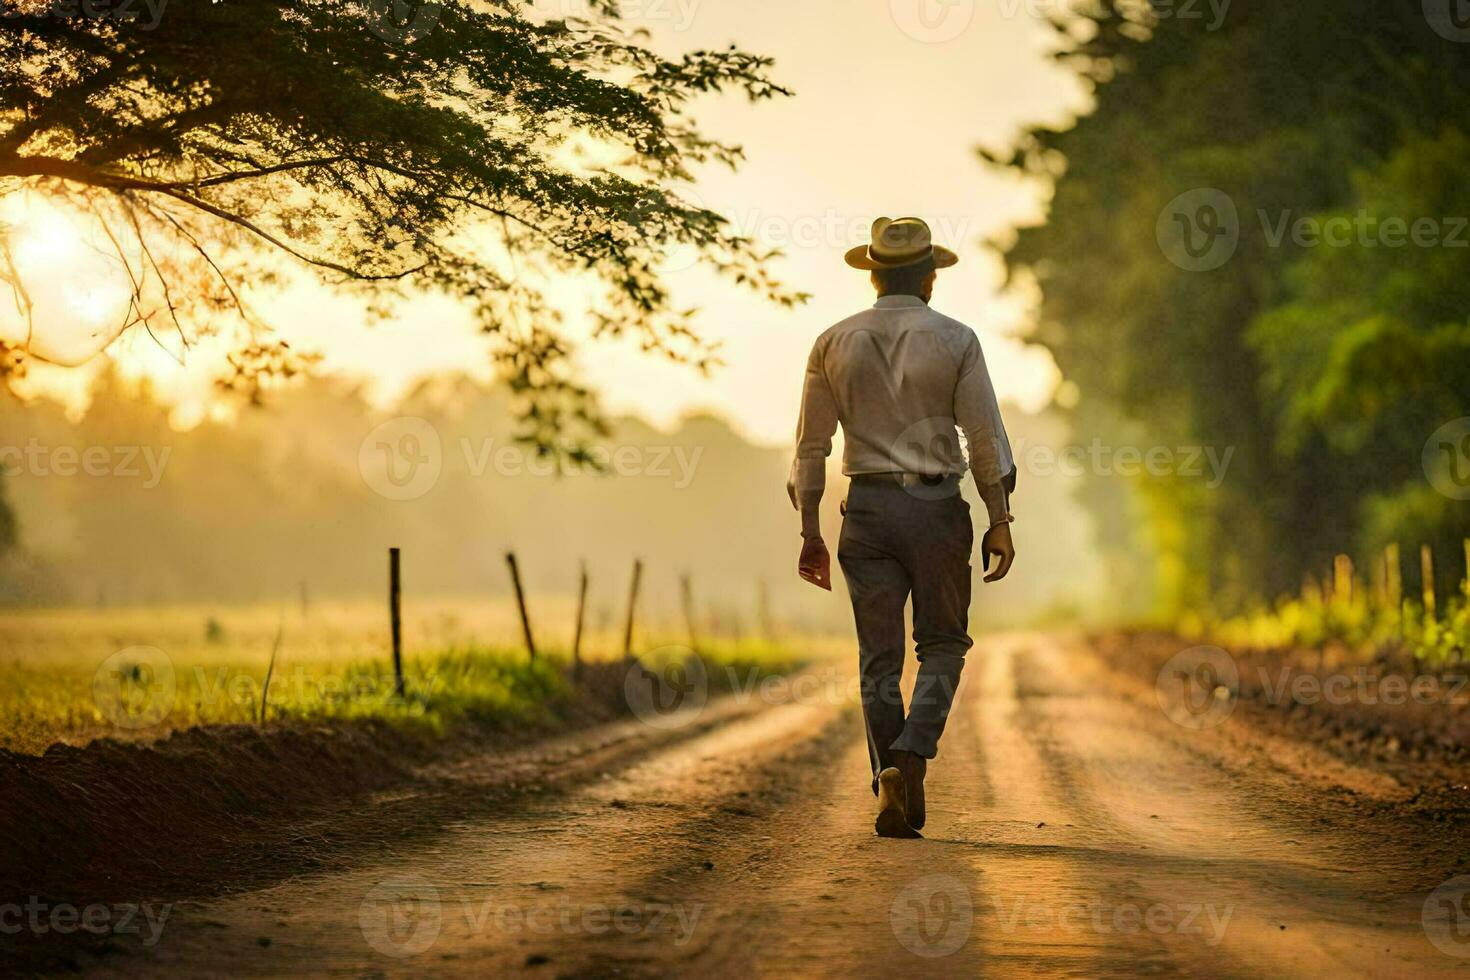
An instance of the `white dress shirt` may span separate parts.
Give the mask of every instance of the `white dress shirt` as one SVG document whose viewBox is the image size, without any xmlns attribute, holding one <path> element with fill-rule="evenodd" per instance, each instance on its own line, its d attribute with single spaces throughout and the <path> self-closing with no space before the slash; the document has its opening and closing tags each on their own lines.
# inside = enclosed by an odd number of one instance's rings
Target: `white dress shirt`
<svg viewBox="0 0 1470 980">
<path fill-rule="evenodd" d="M 1016 466 L 978 337 L 971 328 L 930 308 L 920 297 L 894 294 L 879 299 L 874 307 L 841 321 L 817 337 L 806 368 L 795 459 L 789 487 L 794 503 L 806 514 L 825 489 L 825 460 L 831 454 L 833 436 L 840 422 L 844 435 L 843 474 L 850 475 L 897 472 L 933 476 L 964 473 L 968 466 L 956 432 L 963 432 L 969 451 L 968 467 L 980 487 L 1012 483 Z"/>
</svg>

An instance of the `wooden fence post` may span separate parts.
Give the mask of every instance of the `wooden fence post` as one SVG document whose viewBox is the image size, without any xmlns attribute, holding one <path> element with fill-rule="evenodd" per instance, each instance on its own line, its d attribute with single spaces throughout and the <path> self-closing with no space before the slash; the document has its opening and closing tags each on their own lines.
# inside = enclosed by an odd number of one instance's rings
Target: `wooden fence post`
<svg viewBox="0 0 1470 980">
<path fill-rule="evenodd" d="M 582 676 L 581 644 L 584 626 L 586 601 L 588 589 L 588 574 L 585 559 L 581 562 L 580 573 L 580 583 L 572 649 L 574 678 L 580 680 Z"/>
<path fill-rule="evenodd" d="M 636 611 L 642 575 L 642 564 L 641 559 L 635 559 L 629 596 L 625 625 L 624 644 L 624 658 L 631 658 Z"/>
<path fill-rule="evenodd" d="M 1400 550 L 1397 543 L 1386 546 L 1384 559 L 1385 563 L 1387 596 L 1389 604 L 1395 611 L 1400 611 L 1402 604 L 1402 572 L 1400 558 Z"/>
<path fill-rule="evenodd" d="M 1466 597 L 1470 599 L 1470 538 L 1466 538 L 1463 543 L 1464 547 L 1465 567 L 1465 576 L 1462 585 L 1463 592 Z"/>
<path fill-rule="evenodd" d="M 533 662 L 536 658 L 537 654 L 531 623 L 529 617 L 521 579 L 515 554 L 509 551 L 505 557 L 508 565 L 513 583 L 525 644 L 527 648 L 529 657 Z"/>
<path fill-rule="evenodd" d="M 1436 604 L 1433 553 L 1430 544 L 1422 544 L 1420 553 L 1421 561 L 1421 580 L 1423 603 L 1427 617 L 1432 620 L 1436 617 Z"/>
<path fill-rule="evenodd" d="M 1334 560 L 1333 576 L 1334 598 L 1340 604 L 1351 604 L 1353 597 L 1352 581 L 1353 571 L 1352 559 L 1346 554 L 1338 554 Z"/>
<path fill-rule="evenodd" d="M 393 663 L 395 680 L 395 696 L 402 697 L 405 689 L 401 650 L 401 590 L 400 567 L 400 549 L 392 546 L 389 550 L 390 566 L 390 613 Z"/>
<path fill-rule="evenodd" d="M 699 647 L 691 576 L 686 572 L 681 578 L 681 599 L 688 636 L 690 649 L 697 651 Z"/>
</svg>

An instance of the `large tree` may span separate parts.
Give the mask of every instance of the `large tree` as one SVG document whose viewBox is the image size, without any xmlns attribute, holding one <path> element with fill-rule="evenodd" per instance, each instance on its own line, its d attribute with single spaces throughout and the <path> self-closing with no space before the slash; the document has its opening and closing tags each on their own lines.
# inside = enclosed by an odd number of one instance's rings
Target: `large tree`
<svg viewBox="0 0 1470 980">
<path fill-rule="evenodd" d="M 1470 46 L 1426 5 L 1354 0 L 1235 0 L 1216 16 L 1203 5 L 1153 5 L 1125 0 L 1089 0 L 1057 23 L 1059 56 L 1093 87 L 1096 106 L 1072 126 L 1031 130 L 998 163 L 1022 168 L 1055 188 L 1046 226 L 1023 230 L 1007 255 L 1012 270 L 1033 275 L 1042 291 L 1040 337 L 1082 393 L 1074 418 L 1081 432 L 1118 445 L 1120 412 L 1142 446 L 1204 445 L 1234 453 L 1227 477 L 1217 488 L 1190 478 L 1149 478 L 1140 482 L 1166 598 L 1177 605 L 1220 606 L 1296 588 L 1304 573 L 1320 574 L 1336 552 L 1356 549 L 1367 560 L 1384 541 L 1435 542 L 1448 564 L 1468 526 L 1465 505 L 1434 492 L 1423 469 L 1420 450 L 1437 426 L 1465 413 L 1470 383 L 1469 248 L 1375 245 L 1381 224 L 1430 219 L 1443 236 L 1466 210 L 1466 133 L 1470 133 Z M 1239 216 L 1232 255 L 1209 269 L 1171 260 L 1171 218 L 1212 219 L 1225 200 Z M 1314 243 L 1278 229 L 1360 214 L 1368 232 L 1344 244 Z M 1188 214 L 1170 214 L 1176 202 L 1194 200 Z"/>
<path fill-rule="evenodd" d="M 117 327 L 169 332 L 182 347 L 206 333 L 227 331 L 235 346 L 224 383 L 254 396 L 263 377 L 299 371 L 303 359 L 241 300 L 241 285 L 278 270 L 282 259 L 375 302 L 416 289 L 441 291 L 471 306 L 515 392 L 531 438 L 544 447 L 575 450 L 576 432 L 596 423 L 594 403 L 567 369 L 568 344 L 541 283 L 559 274 L 592 274 L 605 286 L 594 320 L 602 334 L 635 334 L 647 349 L 707 369 L 717 356 L 692 327 L 693 311 L 676 308 L 657 270 L 670 247 L 694 248 L 708 267 L 783 304 L 801 301 L 768 273 L 765 253 L 712 212 L 680 198 L 679 187 L 700 163 L 738 164 L 741 149 L 705 135 L 688 115 L 692 98 L 728 88 L 757 101 L 786 93 L 768 77 L 769 60 L 735 49 L 662 56 L 620 21 L 617 0 L 588 0 L 585 18 L 547 17 L 521 0 L 452 0 L 414 5 L 392 0 L 217 0 L 168 3 L 155 19 L 140 2 L 135 18 L 62 16 L 50 0 L 2 0 L 6 19 L 0 32 L 0 195 L 28 186 L 96 216 L 131 280 L 133 297 Z M 27 286 L 12 264 L 0 264 L 20 308 L 27 309 Z M 6 373 L 17 371 L 15 345 L 0 355 Z"/>
</svg>

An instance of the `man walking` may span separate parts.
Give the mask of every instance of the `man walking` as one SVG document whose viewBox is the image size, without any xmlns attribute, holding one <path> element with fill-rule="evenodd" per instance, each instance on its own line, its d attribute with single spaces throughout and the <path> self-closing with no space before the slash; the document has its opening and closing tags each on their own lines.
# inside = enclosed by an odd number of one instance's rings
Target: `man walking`
<svg viewBox="0 0 1470 980">
<path fill-rule="evenodd" d="M 839 422 L 845 438 L 843 471 L 851 480 L 837 552 L 853 605 L 859 649 L 864 715 L 879 810 L 875 828 L 880 836 L 916 838 L 925 821 L 924 784 L 927 762 L 935 756 L 971 641 L 968 633 L 973 527 L 959 485 L 967 466 L 956 430 L 963 431 L 969 450 L 968 466 L 989 516 L 981 547 L 990 583 L 1005 577 L 1014 559 L 1008 500 L 1016 482 L 1011 450 L 977 336 L 970 328 L 929 308 L 937 271 L 959 262 L 954 252 L 933 244 L 929 227 L 918 218 L 879 219 L 872 228 L 872 243 L 849 251 L 847 265 L 869 271 L 879 299 L 874 307 L 836 324 L 816 340 L 806 369 L 796 455 L 787 491 L 801 515 L 803 544 L 798 567 L 802 578 L 830 591 L 830 556 L 821 534 L 818 510 L 825 486 L 825 464 Z M 919 668 L 907 716 L 899 687 L 905 652 L 904 609 L 912 595 L 914 638 Z"/>
</svg>

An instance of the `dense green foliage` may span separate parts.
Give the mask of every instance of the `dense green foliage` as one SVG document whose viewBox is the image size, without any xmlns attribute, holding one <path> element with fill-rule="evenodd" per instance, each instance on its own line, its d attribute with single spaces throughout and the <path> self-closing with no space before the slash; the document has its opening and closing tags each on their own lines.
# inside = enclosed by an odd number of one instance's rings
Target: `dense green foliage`
<svg viewBox="0 0 1470 980">
<path fill-rule="evenodd" d="M 691 99 L 727 89 L 760 101 L 785 92 L 767 77 L 769 61 L 734 48 L 661 57 L 621 23 L 616 2 L 593 0 L 590 19 L 548 16 L 522 0 L 460 0 L 414 5 L 375 0 L 221 0 L 168 3 L 157 17 L 57 16 L 48 0 L 3 0 L 0 36 L 0 195 L 34 187 L 103 221 L 134 284 L 133 302 L 119 326 L 171 333 L 184 348 L 201 333 L 228 331 L 237 341 L 222 381 L 255 396 L 260 377 L 302 370 L 304 360 L 242 304 L 240 287 L 288 266 L 370 295 L 377 310 L 403 288 L 438 290 L 472 307 L 521 403 L 527 437 L 544 450 L 577 451 L 576 432 L 596 429 L 595 406 L 567 369 L 568 346 L 544 286 L 572 274 L 592 275 L 606 288 L 594 315 L 602 333 L 636 335 L 647 349 L 704 367 L 715 355 L 693 330 L 690 311 L 675 308 L 658 272 L 671 247 L 693 248 L 710 268 L 779 302 L 798 302 L 764 270 L 765 253 L 717 215 L 681 199 L 677 190 L 699 163 L 738 164 L 741 150 L 704 135 L 689 116 Z M 0 263 L 0 274 L 23 307 L 27 291 Z M 14 351 L 0 350 L 0 378 L 15 371 Z"/>
<path fill-rule="evenodd" d="M 1300 596 L 1282 597 L 1269 608 L 1210 621 L 1186 618 L 1182 623 L 1182 631 L 1237 650 L 1299 648 L 1322 649 L 1336 644 L 1357 655 L 1392 657 L 1403 652 L 1429 668 L 1460 667 L 1470 649 L 1470 595 L 1462 584 L 1461 593 L 1431 615 L 1420 601 L 1389 603 L 1360 590 L 1349 596 L 1334 595 L 1331 591 L 1308 589 Z"/>
<path fill-rule="evenodd" d="M 1305 573 L 1321 575 L 1335 552 L 1355 552 L 1364 570 L 1390 541 L 1416 556 L 1420 542 L 1435 545 L 1442 592 L 1460 579 L 1461 540 L 1470 534 L 1470 504 L 1435 489 L 1422 455 L 1433 432 L 1470 412 L 1470 232 L 1470 44 L 1449 40 L 1453 22 L 1431 24 L 1418 3 L 1236 0 L 1219 21 L 1121 0 L 1100 0 L 1058 27 L 1062 59 L 1094 85 L 1095 108 L 1070 127 L 1030 131 L 1000 164 L 1022 168 L 1056 188 L 1046 225 L 1023 230 L 1006 254 L 1013 275 L 1035 278 L 1042 293 L 1040 337 L 1081 392 L 1073 417 L 1081 435 L 1138 445 L 1234 447 L 1231 469 L 1217 490 L 1178 475 L 1139 481 L 1145 513 L 1134 523 L 1116 503 L 1101 516 L 1110 548 L 1158 555 L 1152 582 L 1121 585 L 1155 587 L 1170 609 L 1239 607 L 1297 589 Z M 1232 203 L 1239 217 L 1234 253 L 1216 268 L 1193 270 L 1171 260 L 1172 202 L 1191 192 Z M 1188 207 L 1189 233 L 1203 235 L 1221 212 Z"/>
</svg>

